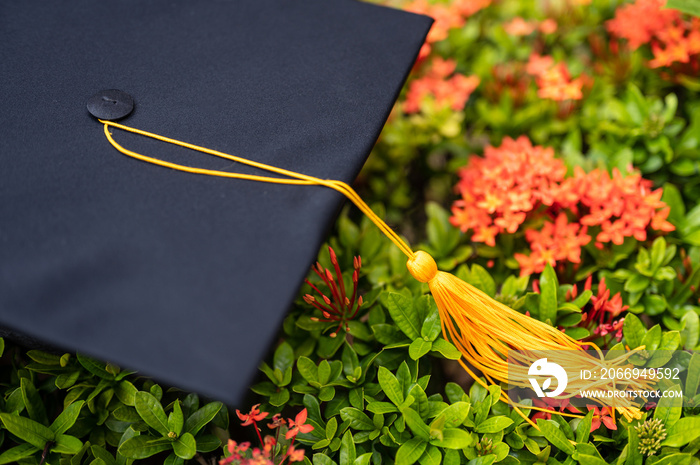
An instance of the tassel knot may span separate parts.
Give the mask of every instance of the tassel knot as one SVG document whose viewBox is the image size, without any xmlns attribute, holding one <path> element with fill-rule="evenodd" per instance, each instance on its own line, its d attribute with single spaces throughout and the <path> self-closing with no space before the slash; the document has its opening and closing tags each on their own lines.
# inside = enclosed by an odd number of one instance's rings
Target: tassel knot
<svg viewBox="0 0 700 465">
<path fill-rule="evenodd" d="M 407 267 L 411 275 L 417 280 L 423 283 L 428 283 L 435 277 L 438 271 L 435 260 L 427 253 L 423 251 L 416 251 L 407 263 Z"/>
</svg>

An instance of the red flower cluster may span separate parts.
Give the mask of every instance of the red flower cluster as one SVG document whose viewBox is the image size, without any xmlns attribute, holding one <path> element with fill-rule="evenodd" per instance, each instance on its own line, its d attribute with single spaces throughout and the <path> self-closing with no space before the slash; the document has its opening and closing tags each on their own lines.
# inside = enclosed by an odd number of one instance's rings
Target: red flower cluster
<svg viewBox="0 0 700 465">
<path fill-rule="evenodd" d="M 497 234 L 515 233 L 527 220 L 531 220 L 525 234 L 531 250 L 529 255 L 519 254 L 514 255 L 520 266 L 522 275 L 541 272 L 547 263 L 554 265 L 559 262 L 581 263 L 581 247 L 592 241 L 587 229 L 595 227 L 600 229 L 595 238 L 598 248 L 607 243 L 621 244 L 625 237 L 634 237 L 639 240 L 646 240 L 648 228 L 658 231 L 671 231 L 675 227 L 666 221 L 670 209 L 660 199 L 662 190 L 651 191 L 651 181 L 643 180 L 639 174 L 624 176 L 615 169 L 611 177 L 606 171 L 596 170 L 586 173 L 580 168 L 575 169 L 573 177 L 566 178 L 566 167 L 562 161 L 554 157 L 553 149 L 532 145 L 527 137 L 522 136 L 516 140 L 505 138 L 500 148 L 486 147 L 484 157 L 472 157 L 467 166 L 459 171 L 460 179 L 456 187 L 462 198 L 453 203 L 451 223 L 465 232 L 472 231 L 472 240 L 495 247 Z"/>
<path fill-rule="evenodd" d="M 677 10 L 663 8 L 666 0 L 638 0 L 632 4 L 625 5 L 617 9 L 614 19 L 608 21 L 607 28 L 612 36 L 627 39 L 629 47 L 634 50 L 645 44 L 650 44 L 654 57 L 649 63 L 651 68 L 664 67 L 669 67 L 676 63 L 687 64 L 692 62 L 696 71 L 700 62 L 700 19 L 694 18 L 690 21 L 685 21 Z"/>
<path fill-rule="evenodd" d="M 303 295 L 304 301 L 321 311 L 323 318 L 312 317 L 313 321 L 330 322 L 338 322 L 338 327 L 329 335 L 334 338 L 341 329 L 349 330 L 348 322 L 356 316 L 363 301 L 362 296 L 358 297 L 357 288 L 359 277 L 359 271 L 361 267 L 361 257 L 353 257 L 354 270 L 352 277 L 353 286 L 352 295 L 347 295 L 341 271 L 334 250 L 329 246 L 329 254 L 335 273 L 335 279 L 330 270 L 324 269 L 318 261 L 312 269 L 321 279 L 330 291 L 332 299 L 328 297 L 307 279 L 306 283 L 322 297 L 323 303 L 310 294 Z"/>
<path fill-rule="evenodd" d="M 456 111 L 462 110 L 470 95 L 479 84 L 480 80 L 477 76 L 466 76 L 455 72 L 456 62 L 452 60 L 447 60 L 437 57 L 432 62 L 425 76 L 414 80 L 410 83 L 403 109 L 405 113 L 414 113 L 419 112 L 426 98 L 431 97 L 439 108 L 449 107 Z"/>
<path fill-rule="evenodd" d="M 260 412 L 259 407 L 257 403 L 248 414 L 243 414 L 237 409 L 236 414 L 242 421 L 241 426 L 253 425 L 260 441 L 261 447 L 250 449 L 251 444 L 247 442 L 239 444 L 235 441 L 229 440 L 227 446 L 228 455 L 219 461 L 219 465 L 282 465 L 287 459 L 290 463 L 304 461 L 304 450 L 294 448 L 294 439 L 298 433 L 307 433 L 313 430 L 313 426 L 305 424 L 307 417 L 307 409 L 303 410 L 297 414 L 294 420 L 285 420 L 278 414 L 274 415 L 268 427 L 274 430 L 288 423 L 290 427 L 286 433 L 285 439 L 293 439 L 285 450 L 279 442 L 279 429 L 275 437 L 269 436 L 262 438 L 257 422 L 267 417 L 268 412 Z"/>
<path fill-rule="evenodd" d="M 549 99 L 557 101 L 572 100 L 579 100 L 583 98 L 582 89 L 586 79 L 585 75 L 572 80 L 568 69 L 564 63 L 555 64 L 551 56 L 543 56 L 533 53 L 530 57 L 526 69 L 527 72 L 536 78 L 538 89 L 538 97 L 545 99 Z"/>
<path fill-rule="evenodd" d="M 597 294 L 591 297 L 591 301 L 592 308 L 585 311 L 582 315 L 582 320 L 579 326 L 592 330 L 594 335 L 605 336 L 611 333 L 618 342 L 622 339 L 623 331 L 624 318 L 616 319 L 621 313 L 627 310 L 629 306 L 623 304 L 621 293 L 617 292 L 614 296 L 610 297 L 610 290 L 606 287 L 605 278 L 602 278 L 598 285 Z M 573 287 L 567 294 L 567 300 L 574 300 L 577 296 L 577 286 L 575 283 Z M 592 276 L 588 276 L 584 286 L 584 290 L 591 290 Z"/>
<path fill-rule="evenodd" d="M 419 59 L 420 60 L 428 56 L 431 50 L 431 44 L 447 39 L 450 29 L 462 27 L 468 17 L 480 10 L 490 5 L 491 0 L 455 0 L 449 4 L 441 3 L 431 3 L 427 0 L 413 0 L 403 7 L 407 11 L 426 15 L 432 17 L 435 21 L 426 38 L 426 42 L 420 52 Z"/>
</svg>

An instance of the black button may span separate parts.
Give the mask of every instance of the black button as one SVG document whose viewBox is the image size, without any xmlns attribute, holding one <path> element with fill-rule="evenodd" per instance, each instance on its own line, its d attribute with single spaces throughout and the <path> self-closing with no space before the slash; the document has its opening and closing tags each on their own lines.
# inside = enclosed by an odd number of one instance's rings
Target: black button
<svg viewBox="0 0 700 465">
<path fill-rule="evenodd" d="M 114 89 L 103 90 L 92 96 L 87 102 L 87 109 L 92 115 L 99 119 L 112 121 L 120 119 L 130 114 L 134 107 L 134 102 L 132 97 L 128 94 L 122 91 Z"/>
</svg>

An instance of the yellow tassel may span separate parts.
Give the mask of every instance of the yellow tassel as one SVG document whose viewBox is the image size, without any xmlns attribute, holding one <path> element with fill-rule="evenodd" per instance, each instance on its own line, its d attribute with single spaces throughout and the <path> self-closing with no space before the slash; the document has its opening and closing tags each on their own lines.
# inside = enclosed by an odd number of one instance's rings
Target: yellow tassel
<svg viewBox="0 0 700 465">
<path fill-rule="evenodd" d="M 350 186 L 340 181 L 321 179 L 249 160 L 115 123 L 101 120 L 107 140 L 121 153 L 139 160 L 185 172 L 270 183 L 298 185 L 321 185 L 338 191 L 350 200 L 408 257 L 407 268 L 413 277 L 423 283 L 427 283 L 439 310 L 444 338 L 453 342 L 463 355 L 462 366 L 480 384 L 487 386 L 469 367 L 467 363 L 478 369 L 492 385 L 501 382 L 520 387 L 529 387 L 527 369 L 537 360 L 543 358 L 543 351 L 562 350 L 573 351 L 566 354 L 567 366 L 599 372 L 602 368 L 627 367 L 626 360 L 632 354 L 628 353 L 611 360 L 605 360 L 597 347 L 600 357 L 593 357 L 583 350 L 582 344 L 553 327 L 511 309 L 451 274 L 438 270 L 434 259 L 424 251 L 414 252 L 403 239 L 372 211 Z M 293 179 L 249 175 L 190 167 L 168 162 L 136 153 L 121 146 L 112 137 L 109 127 L 116 128 L 272 172 Z M 629 388 L 644 389 L 645 384 L 633 380 L 611 383 L 606 380 L 594 383 L 574 377 L 569 382 L 568 392 L 577 392 L 578 388 L 608 390 Z M 639 409 L 631 402 L 619 399 L 621 413 L 629 420 L 642 417 Z M 502 399 L 512 405 L 528 422 L 537 427 L 518 407 L 557 413 L 549 410 L 519 405 L 502 392 Z M 508 351 L 519 351 L 515 365 L 507 363 Z"/>
</svg>

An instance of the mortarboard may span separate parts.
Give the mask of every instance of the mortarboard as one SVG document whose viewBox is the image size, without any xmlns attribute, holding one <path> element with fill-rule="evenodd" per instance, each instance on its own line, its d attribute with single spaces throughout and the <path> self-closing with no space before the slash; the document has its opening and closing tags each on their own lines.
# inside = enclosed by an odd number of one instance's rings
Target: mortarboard
<svg viewBox="0 0 700 465">
<path fill-rule="evenodd" d="M 350 182 L 361 168 L 417 55 L 431 22 L 429 18 L 351 0 L 281 0 L 108 2 L 38 2 L 17 0 L 0 3 L 0 74 L 3 109 L 0 113 L 0 325 L 67 349 L 85 352 L 183 388 L 235 404 L 240 399 L 298 289 L 343 198 L 331 189 L 267 184 L 191 175 L 139 162 L 119 154 L 107 141 L 100 123 L 85 109 L 113 105 L 128 125 L 310 175 Z M 131 149 L 177 162 L 211 169 L 253 173 L 252 169 L 116 130 L 114 137 Z"/>
</svg>

